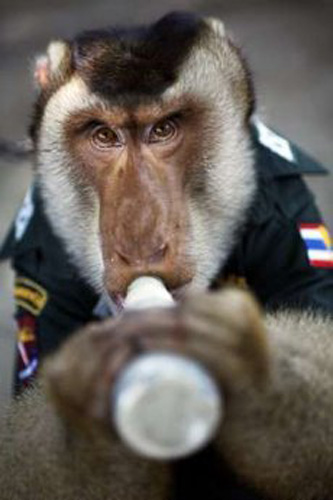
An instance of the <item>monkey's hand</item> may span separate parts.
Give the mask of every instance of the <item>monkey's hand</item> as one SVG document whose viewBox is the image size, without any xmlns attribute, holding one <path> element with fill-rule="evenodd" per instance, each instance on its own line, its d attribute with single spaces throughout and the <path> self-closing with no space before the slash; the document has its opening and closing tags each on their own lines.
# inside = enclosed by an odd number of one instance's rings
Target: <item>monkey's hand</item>
<svg viewBox="0 0 333 500">
<path fill-rule="evenodd" d="M 174 308 L 152 310 L 128 313 L 122 317 L 91 324 L 73 336 L 60 350 L 45 363 L 43 372 L 48 391 L 59 410 L 70 420 L 74 421 L 75 425 L 97 423 L 109 428 L 112 421 L 110 398 L 114 382 L 122 367 L 139 353 L 156 350 L 173 351 L 200 361 L 206 366 L 221 387 L 226 398 L 235 391 L 237 387 L 246 384 L 260 385 L 266 377 L 268 362 L 266 339 L 259 309 L 251 297 L 243 292 L 229 289 L 215 294 L 205 294 L 187 299 L 184 303 Z"/>
</svg>

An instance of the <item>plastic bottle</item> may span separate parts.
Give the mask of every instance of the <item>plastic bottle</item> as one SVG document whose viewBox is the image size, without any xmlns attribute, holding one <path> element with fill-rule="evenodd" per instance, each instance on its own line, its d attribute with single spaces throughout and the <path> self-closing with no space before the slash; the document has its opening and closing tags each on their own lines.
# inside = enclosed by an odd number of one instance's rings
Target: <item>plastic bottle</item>
<svg viewBox="0 0 333 500">
<path fill-rule="evenodd" d="M 203 447 L 213 436 L 222 417 L 223 408 L 220 392 L 215 382 L 204 367 L 192 359 L 165 351 L 155 351 L 141 355 L 124 367 L 117 380 L 112 394 L 115 426 L 123 441 L 136 452 L 144 456 L 156 459 L 169 460 L 185 457 Z M 175 303 L 161 280 L 151 277 L 140 277 L 130 285 L 124 304 L 124 311 L 152 307 L 172 307 Z"/>
</svg>

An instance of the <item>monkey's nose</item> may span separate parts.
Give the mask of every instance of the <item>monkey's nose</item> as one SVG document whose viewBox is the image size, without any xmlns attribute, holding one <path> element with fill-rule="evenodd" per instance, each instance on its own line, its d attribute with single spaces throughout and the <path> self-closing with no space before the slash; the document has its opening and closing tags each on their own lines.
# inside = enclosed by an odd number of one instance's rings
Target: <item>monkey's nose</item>
<svg viewBox="0 0 333 500">
<path fill-rule="evenodd" d="M 159 247 L 148 253 L 140 255 L 140 252 L 131 253 L 127 252 L 123 249 L 118 247 L 114 250 L 122 262 L 129 266 L 138 267 L 157 264 L 164 260 L 166 256 L 168 249 L 168 244 L 163 242 Z"/>
</svg>

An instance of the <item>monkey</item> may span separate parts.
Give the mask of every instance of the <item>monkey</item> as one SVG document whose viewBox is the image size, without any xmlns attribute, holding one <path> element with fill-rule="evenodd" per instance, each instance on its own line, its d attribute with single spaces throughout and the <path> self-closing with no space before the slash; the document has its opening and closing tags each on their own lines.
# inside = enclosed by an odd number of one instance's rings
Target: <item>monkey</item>
<svg viewBox="0 0 333 500">
<path fill-rule="evenodd" d="M 315 378 L 317 390 L 311 385 L 310 370 L 304 372 L 304 385 L 298 385 L 299 372 L 289 368 L 306 342 L 300 335 L 313 340 L 312 327 L 316 333 L 316 345 L 303 354 L 306 367 L 308 356 L 318 368 L 317 352 L 329 353 L 327 316 L 332 313 L 332 256 L 326 232 L 310 192 L 300 177 L 303 172 L 301 152 L 285 139 L 271 131 L 256 118 L 254 88 L 250 71 L 241 53 L 218 20 L 173 12 L 147 27 L 117 28 L 81 33 L 72 40 L 51 42 L 45 56 L 37 58 L 35 75 L 39 90 L 29 131 L 34 148 L 35 179 L 3 250 L 3 256 L 14 256 L 18 332 L 17 385 L 29 383 L 41 359 L 56 351 L 72 332 L 87 323 L 121 309 L 129 284 L 143 274 L 160 277 L 177 301 L 232 281 L 250 289 L 268 313 L 277 314 L 268 330 L 269 347 L 268 372 L 283 376 L 282 407 L 289 407 L 288 395 L 293 394 L 296 410 L 290 424 L 295 425 L 279 455 L 275 436 L 281 436 L 287 420 L 262 400 L 263 414 L 257 413 L 257 433 L 251 429 L 263 458 L 270 454 L 284 470 L 284 483 L 275 494 L 276 476 L 253 471 L 257 455 L 251 446 L 249 453 L 223 435 L 223 451 L 213 460 L 214 451 L 176 466 L 180 486 L 185 476 L 195 479 L 192 470 L 214 470 L 221 480 L 220 497 L 255 498 L 243 489 L 251 485 L 269 498 L 298 498 L 314 498 L 330 494 L 329 479 L 309 474 L 310 462 L 304 462 L 286 446 L 298 439 L 304 420 L 304 406 L 296 404 L 296 395 L 314 391 L 315 405 L 323 409 L 321 414 L 329 416 L 329 399 L 320 400 L 321 391 L 329 392 L 326 376 Z M 239 355 L 250 360 L 262 342 L 255 334 L 252 348 L 241 350 Z M 322 441 L 317 419 L 309 413 L 312 424 L 310 450 L 316 438 Z M 238 434 L 247 443 L 246 420 L 233 417 Z M 272 431 L 257 436 L 266 417 L 271 417 Z M 207 311 L 207 358 L 215 353 L 209 349 L 210 315 Z M 37 397 L 29 391 L 21 396 L 28 406 Z M 201 496 L 216 496 L 207 480 Z M 262 377 L 266 382 L 274 394 L 274 378 Z M 14 410 L 26 435 L 22 412 Z M 319 254 L 312 246 L 313 237 L 322 249 Z M 189 321 L 188 333 L 197 331 L 193 321 Z M 223 379 L 227 395 L 232 383 Z M 244 401 L 254 394 L 244 389 Z M 326 471 L 329 458 L 323 460 L 322 470 Z M 288 482 L 288 470 L 296 480 Z M 280 350 L 285 357 L 279 365 Z M 314 172 L 319 173 L 321 168 L 312 166 Z M 235 436 L 230 423 L 230 436 Z"/>
<path fill-rule="evenodd" d="M 71 337 L 57 352 L 45 360 L 40 383 L 28 390 L 15 402 L 5 424 L 1 425 L 0 482 L 3 500 L 33 499 L 42 500 L 106 499 L 110 500 L 143 498 L 160 500 L 168 498 L 174 480 L 172 463 L 150 460 L 136 455 L 125 447 L 115 433 L 112 423 L 111 395 L 113 386 L 121 367 L 137 356 L 136 340 L 140 341 L 141 352 L 156 351 L 172 351 L 195 359 L 207 367 L 218 383 L 225 400 L 225 417 L 212 442 L 216 450 L 242 481 L 260 496 L 245 498 L 262 498 L 276 500 L 306 500 L 331 498 L 333 489 L 332 354 L 331 343 L 332 321 L 327 318 L 298 312 L 282 312 L 264 317 L 256 302 L 247 291 L 225 287 L 222 291 L 190 295 L 177 307 L 127 313 L 123 316 L 89 324 Z M 212 497 L 200 485 L 200 471 L 191 492 L 183 491 L 178 498 L 234 498 L 221 492 Z M 223 460 L 216 466 L 222 470 Z"/>
</svg>

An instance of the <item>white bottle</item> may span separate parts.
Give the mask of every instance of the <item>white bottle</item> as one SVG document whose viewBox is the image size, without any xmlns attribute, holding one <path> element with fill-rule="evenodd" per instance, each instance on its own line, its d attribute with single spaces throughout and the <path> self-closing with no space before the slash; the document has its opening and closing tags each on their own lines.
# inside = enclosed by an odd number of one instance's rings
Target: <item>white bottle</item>
<svg viewBox="0 0 333 500">
<path fill-rule="evenodd" d="M 216 384 L 201 364 L 189 358 L 165 351 L 153 351 L 139 356 L 125 367 L 118 377 L 112 394 L 115 426 L 119 434 L 126 444 L 139 454 L 151 458 L 167 460 L 182 458 L 202 448 L 213 436 L 222 417 L 222 405 L 221 394 Z M 158 278 L 142 277 L 134 281 L 129 288 L 124 304 L 125 311 L 153 307 L 171 307 L 174 303 L 172 297 Z"/>
</svg>

